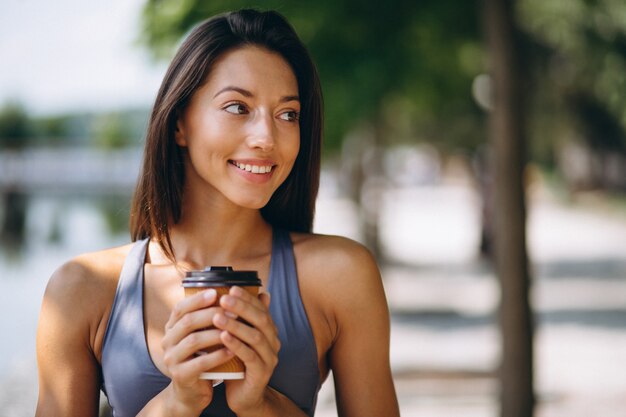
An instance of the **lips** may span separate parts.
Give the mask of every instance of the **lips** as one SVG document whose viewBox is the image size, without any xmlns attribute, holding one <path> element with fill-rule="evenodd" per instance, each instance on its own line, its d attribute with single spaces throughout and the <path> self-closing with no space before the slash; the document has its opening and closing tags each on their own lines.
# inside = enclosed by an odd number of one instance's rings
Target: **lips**
<svg viewBox="0 0 626 417">
<path fill-rule="evenodd" d="M 229 163 L 241 170 L 247 172 L 255 174 L 266 174 L 270 173 L 275 165 L 274 163 L 262 161 L 264 162 L 239 161 L 231 160 L 230 159 Z"/>
</svg>

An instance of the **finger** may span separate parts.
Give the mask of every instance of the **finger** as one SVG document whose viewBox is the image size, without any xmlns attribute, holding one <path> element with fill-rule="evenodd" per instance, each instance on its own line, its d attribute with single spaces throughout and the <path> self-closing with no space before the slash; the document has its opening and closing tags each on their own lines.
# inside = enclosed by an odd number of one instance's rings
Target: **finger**
<svg viewBox="0 0 626 417">
<path fill-rule="evenodd" d="M 208 307 L 214 304 L 217 300 L 217 292 L 213 289 L 208 289 L 188 297 L 186 297 L 177 303 L 171 313 L 167 323 L 166 324 L 166 329 L 173 327 L 179 319 L 189 312 Z"/>
<path fill-rule="evenodd" d="M 219 300 L 219 305 L 227 311 L 237 315 L 247 312 L 253 315 L 262 313 L 267 311 L 267 308 L 258 297 L 251 294 L 239 287 L 232 287 L 228 294 L 222 296 Z M 245 320 L 249 320 L 245 317 L 241 317 Z"/>
<path fill-rule="evenodd" d="M 225 347 L 235 355 L 241 359 L 245 366 L 247 373 L 262 373 L 267 370 L 267 376 L 271 375 L 271 371 L 275 368 L 278 362 L 278 358 L 276 354 L 266 349 L 262 349 L 256 350 L 239 339 L 229 332 L 224 330 L 220 335 L 221 340 Z M 268 344 L 264 345 L 268 348 Z"/>
<path fill-rule="evenodd" d="M 258 307 L 261 307 L 262 303 L 261 303 L 257 294 L 253 294 L 238 286 L 234 286 L 229 289 L 228 295 L 230 295 L 239 298 L 245 302 L 247 302 Z"/>
<path fill-rule="evenodd" d="M 192 333 L 183 338 L 178 344 L 172 346 L 165 351 L 163 359 L 165 364 L 169 367 L 173 367 L 187 360 L 198 352 L 221 344 L 220 335 L 221 331 L 216 329 L 211 329 Z"/>
<path fill-rule="evenodd" d="M 240 321 L 231 319 L 224 314 L 218 313 L 213 320 L 216 327 L 222 330 L 225 330 L 254 349 L 266 360 L 270 360 L 270 357 L 277 354 L 280 348 L 280 343 L 276 330 L 271 330 L 265 333 L 259 329 L 250 326 Z"/>
<path fill-rule="evenodd" d="M 197 356 L 179 364 L 173 368 L 171 378 L 180 384 L 196 383 L 199 378 L 200 374 L 216 367 L 228 361 L 234 356 L 233 352 L 226 348 L 222 348 L 215 351 L 202 355 Z"/>
<path fill-rule="evenodd" d="M 246 301 L 246 300 L 229 294 L 221 297 L 220 304 L 226 312 L 231 312 L 242 318 L 254 328 L 259 330 L 271 344 L 272 348 L 277 351 L 280 347 L 280 342 L 278 339 L 278 330 L 267 308 L 260 300 L 255 297 L 246 298 L 251 302 L 253 298 L 255 303 Z M 254 341 L 256 336 L 251 336 L 248 331 L 246 338 L 245 334 L 241 334 L 233 328 L 225 329 L 226 330 L 232 330 L 239 337 L 241 337 L 247 344 L 252 337 L 251 343 L 258 343 Z M 224 328 L 215 322 L 215 316 L 212 324 L 219 328 Z M 233 320 L 228 321 L 238 328 L 235 324 L 241 322 Z"/>
<path fill-rule="evenodd" d="M 266 292 L 262 292 L 264 293 L 259 294 L 259 298 L 263 304 L 268 310 L 270 306 L 271 297 L 270 293 Z"/>
<path fill-rule="evenodd" d="M 213 326 L 213 315 L 224 311 L 219 307 L 209 307 L 187 313 L 176 322 L 173 326 L 166 328 L 162 343 L 164 349 L 169 346 L 173 346 L 181 342 L 181 340 L 190 334 Z"/>
<path fill-rule="evenodd" d="M 229 317 L 235 318 L 239 318 L 249 323 L 253 323 L 253 321 L 256 316 L 264 314 L 267 310 L 263 304 L 257 299 L 256 303 L 252 303 L 250 298 L 246 299 L 243 299 L 239 297 L 228 294 L 219 298 L 219 306 L 226 312 Z"/>
</svg>

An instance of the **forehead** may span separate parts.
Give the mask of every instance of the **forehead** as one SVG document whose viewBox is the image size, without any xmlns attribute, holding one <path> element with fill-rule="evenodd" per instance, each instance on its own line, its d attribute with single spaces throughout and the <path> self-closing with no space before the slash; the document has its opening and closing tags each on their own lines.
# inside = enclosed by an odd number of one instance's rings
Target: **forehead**
<svg viewBox="0 0 626 417">
<path fill-rule="evenodd" d="M 232 85 L 252 90 L 279 89 L 276 93 L 283 95 L 298 95 L 298 84 L 294 73 L 288 62 L 279 54 L 257 46 L 246 46 L 226 52 L 215 61 L 207 78 L 205 86 L 208 90 L 220 88 L 226 85 Z"/>
</svg>

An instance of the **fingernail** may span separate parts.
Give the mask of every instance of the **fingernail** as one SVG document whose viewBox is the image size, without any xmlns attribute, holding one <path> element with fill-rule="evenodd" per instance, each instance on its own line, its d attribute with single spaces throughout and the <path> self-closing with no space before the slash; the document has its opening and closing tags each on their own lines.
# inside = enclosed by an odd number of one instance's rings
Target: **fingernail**
<svg viewBox="0 0 626 417">
<path fill-rule="evenodd" d="M 243 289 L 239 287 L 235 286 L 231 288 L 231 293 L 234 295 L 239 296 L 243 295 Z"/>
<path fill-rule="evenodd" d="M 209 289 L 202 292 L 205 300 L 210 300 L 214 299 L 216 295 L 216 291 L 213 289 Z"/>
</svg>

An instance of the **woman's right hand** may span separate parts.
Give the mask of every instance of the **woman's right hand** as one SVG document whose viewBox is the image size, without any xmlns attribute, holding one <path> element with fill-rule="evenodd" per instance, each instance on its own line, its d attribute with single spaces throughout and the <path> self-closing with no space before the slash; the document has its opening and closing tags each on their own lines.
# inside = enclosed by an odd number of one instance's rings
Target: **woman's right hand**
<svg viewBox="0 0 626 417">
<path fill-rule="evenodd" d="M 185 298 L 176 304 L 165 326 L 165 332 L 162 342 L 162 346 L 164 354 L 163 360 L 166 367 L 165 372 L 172 382 L 168 387 L 167 408 L 172 411 L 172 415 L 198 415 L 211 403 L 213 396 L 212 381 L 200 379 L 200 374 L 221 364 L 232 358 L 233 354 L 223 347 L 212 352 L 196 356 L 197 351 L 221 344 L 220 337 L 220 330 L 214 328 L 206 329 L 212 325 L 213 317 L 218 313 L 224 314 L 223 309 L 216 305 L 217 295 L 215 290 L 209 289 Z"/>
</svg>

